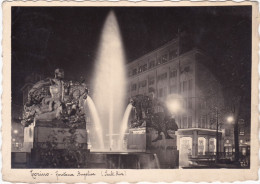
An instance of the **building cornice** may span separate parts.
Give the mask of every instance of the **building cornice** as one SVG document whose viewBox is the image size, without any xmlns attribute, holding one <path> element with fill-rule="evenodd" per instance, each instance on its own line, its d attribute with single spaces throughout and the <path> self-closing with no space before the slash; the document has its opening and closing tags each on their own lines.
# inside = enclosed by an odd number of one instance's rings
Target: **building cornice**
<svg viewBox="0 0 260 184">
<path fill-rule="evenodd" d="M 132 76 L 128 76 L 129 79 L 132 78 L 138 77 L 148 72 L 161 67 L 164 65 L 170 64 L 168 63 L 170 62 L 177 63 L 179 59 L 180 59 L 187 56 L 187 55 L 191 55 L 195 53 L 201 53 L 201 51 L 197 48 L 195 48 L 191 50 L 171 60 L 164 63 L 162 63 L 159 65 L 152 67 L 154 68 L 148 69 L 146 70 L 136 74 L 137 75 Z M 131 66 L 129 65 L 126 66 L 127 68 Z"/>
<path fill-rule="evenodd" d="M 134 63 L 139 61 L 143 59 L 152 54 L 154 54 L 162 49 L 163 49 L 168 46 L 172 44 L 177 42 L 178 40 L 178 38 L 175 38 L 170 41 L 166 43 L 158 48 L 151 51 L 150 51 L 142 56 L 141 56 L 138 58 L 128 63 L 127 66 L 133 65 Z"/>
</svg>

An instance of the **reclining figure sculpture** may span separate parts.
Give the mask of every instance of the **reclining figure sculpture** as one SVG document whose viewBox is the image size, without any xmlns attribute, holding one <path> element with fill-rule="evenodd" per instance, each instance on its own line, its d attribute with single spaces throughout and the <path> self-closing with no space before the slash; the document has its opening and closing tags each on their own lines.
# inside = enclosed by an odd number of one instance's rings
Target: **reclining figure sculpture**
<svg viewBox="0 0 260 184">
<path fill-rule="evenodd" d="M 82 81 L 80 82 L 64 81 L 64 71 L 61 69 L 55 69 L 55 78 L 49 78 L 40 81 L 36 83 L 28 93 L 28 98 L 27 102 L 24 106 L 23 118 L 21 122 L 24 126 L 28 126 L 32 123 L 38 120 L 51 121 L 55 119 L 61 120 L 64 122 L 74 123 L 79 122 L 85 122 L 84 109 L 84 102 L 88 95 L 88 90 L 85 83 Z"/>
<path fill-rule="evenodd" d="M 131 128 L 144 127 L 142 126 L 151 127 L 158 131 L 158 137 L 151 142 L 155 142 L 159 140 L 162 140 L 162 136 L 161 133 L 163 132 L 165 136 L 165 139 L 172 139 L 172 137 L 168 134 L 168 130 L 172 130 L 177 131 L 178 127 L 175 121 L 175 120 L 168 111 L 165 105 L 155 98 L 151 96 L 139 95 L 137 95 L 130 100 L 134 108 L 134 112 L 135 116 L 133 120 L 131 122 Z"/>
</svg>

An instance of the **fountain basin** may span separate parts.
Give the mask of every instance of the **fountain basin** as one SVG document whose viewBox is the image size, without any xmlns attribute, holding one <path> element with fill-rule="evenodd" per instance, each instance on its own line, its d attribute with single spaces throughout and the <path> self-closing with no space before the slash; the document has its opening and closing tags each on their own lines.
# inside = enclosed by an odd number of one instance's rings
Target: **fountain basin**
<svg viewBox="0 0 260 184">
<path fill-rule="evenodd" d="M 155 154 L 152 153 L 136 152 L 129 150 L 126 151 L 128 152 L 119 152 L 115 151 L 111 152 L 107 151 L 101 152 L 90 152 L 88 156 L 87 163 L 87 168 L 104 169 L 104 168 L 109 169 L 156 169 L 160 168 L 158 160 Z"/>
</svg>

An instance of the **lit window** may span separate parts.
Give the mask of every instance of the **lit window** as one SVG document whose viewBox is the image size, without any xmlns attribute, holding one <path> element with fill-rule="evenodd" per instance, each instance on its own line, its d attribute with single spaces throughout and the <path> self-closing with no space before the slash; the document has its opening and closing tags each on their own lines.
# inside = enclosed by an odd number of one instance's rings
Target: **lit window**
<svg viewBox="0 0 260 184">
<path fill-rule="evenodd" d="M 157 60 L 157 65 L 160 65 L 161 63 L 161 57 L 158 57 Z"/>
<path fill-rule="evenodd" d="M 142 72 L 142 66 L 140 66 L 139 69 L 139 73 Z"/>
<path fill-rule="evenodd" d="M 245 128 L 240 128 L 239 131 L 239 135 L 244 135 L 245 134 L 244 129 Z"/>
<path fill-rule="evenodd" d="M 162 63 L 166 63 L 168 59 L 168 55 L 166 54 L 162 56 Z"/>
</svg>

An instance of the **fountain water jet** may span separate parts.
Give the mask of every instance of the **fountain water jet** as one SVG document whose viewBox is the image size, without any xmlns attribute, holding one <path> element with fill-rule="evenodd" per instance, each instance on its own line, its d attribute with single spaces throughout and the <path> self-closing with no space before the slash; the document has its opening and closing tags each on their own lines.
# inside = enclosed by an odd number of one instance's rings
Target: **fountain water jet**
<svg viewBox="0 0 260 184">
<path fill-rule="evenodd" d="M 102 129 L 99 117 L 94 103 L 90 96 L 88 96 L 88 97 L 85 102 L 86 102 L 88 106 L 92 117 L 94 122 L 95 122 L 97 137 L 98 137 L 99 147 L 100 149 L 104 149 L 104 143 Z"/>
<path fill-rule="evenodd" d="M 128 125 L 128 121 L 132 108 L 133 107 L 131 103 L 127 106 L 127 107 L 123 117 L 121 128 L 120 135 L 120 140 L 119 138 L 120 143 L 124 143 L 123 142 L 124 138 L 126 130 L 127 130 Z M 123 146 L 122 144 L 120 145 Z"/>
<path fill-rule="evenodd" d="M 105 148 L 110 148 L 114 147 L 112 137 L 113 134 L 119 134 L 120 129 L 121 125 L 121 120 L 125 106 L 126 83 L 124 51 L 121 39 L 119 28 L 114 14 L 111 10 L 105 22 L 100 40 L 98 53 L 96 61 L 94 81 L 94 101 L 98 110 L 104 134 L 109 135 L 109 142 L 105 144 Z"/>
</svg>

